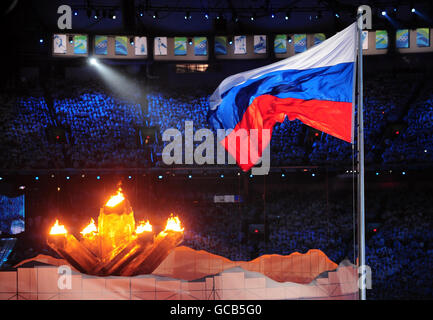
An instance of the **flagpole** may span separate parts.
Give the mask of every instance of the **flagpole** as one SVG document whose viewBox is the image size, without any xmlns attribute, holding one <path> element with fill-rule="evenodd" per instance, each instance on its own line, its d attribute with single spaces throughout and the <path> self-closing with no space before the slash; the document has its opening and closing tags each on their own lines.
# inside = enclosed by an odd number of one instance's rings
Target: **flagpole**
<svg viewBox="0 0 433 320">
<path fill-rule="evenodd" d="M 363 25 L 362 14 L 358 11 L 357 33 L 358 37 L 358 111 L 357 109 L 358 135 L 357 147 L 358 155 L 358 223 L 358 270 L 361 270 L 361 279 L 359 287 L 360 300 L 366 300 L 366 287 L 364 282 L 366 261 L 365 260 L 365 201 L 364 178 L 364 139 L 363 116 L 363 59 L 362 36 Z"/>
</svg>

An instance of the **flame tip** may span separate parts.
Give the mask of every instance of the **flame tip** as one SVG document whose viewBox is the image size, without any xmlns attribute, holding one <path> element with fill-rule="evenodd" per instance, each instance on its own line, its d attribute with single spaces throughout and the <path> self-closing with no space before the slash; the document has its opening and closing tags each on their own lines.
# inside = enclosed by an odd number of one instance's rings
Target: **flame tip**
<svg viewBox="0 0 433 320">
<path fill-rule="evenodd" d="M 52 227 L 51 228 L 49 234 L 52 235 L 63 234 L 67 234 L 67 231 L 64 225 L 59 225 L 59 222 L 57 218 L 56 221 Z"/>
</svg>

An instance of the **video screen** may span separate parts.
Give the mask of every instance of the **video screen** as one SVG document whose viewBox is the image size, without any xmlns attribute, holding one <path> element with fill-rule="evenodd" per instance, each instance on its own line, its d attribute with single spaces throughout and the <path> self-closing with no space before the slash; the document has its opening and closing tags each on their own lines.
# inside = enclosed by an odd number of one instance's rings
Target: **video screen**
<svg viewBox="0 0 433 320">
<path fill-rule="evenodd" d="M 0 194 L 0 234 L 18 234 L 25 231 L 25 204 L 24 200 L 25 196 L 23 195 L 16 197 L 11 198 Z"/>
</svg>

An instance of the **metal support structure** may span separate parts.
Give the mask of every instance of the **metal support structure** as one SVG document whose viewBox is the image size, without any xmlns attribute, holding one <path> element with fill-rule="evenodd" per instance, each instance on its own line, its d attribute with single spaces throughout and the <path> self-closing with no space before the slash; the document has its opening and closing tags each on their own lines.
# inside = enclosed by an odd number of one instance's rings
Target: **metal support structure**
<svg viewBox="0 0 433 320">
<path fill-rule="evenodd" d="M 365 268 L 366 264 L 365 255 L 365 197 L 364 174 L 365 174 L 364 167 L 364 139 L 363 116 L 363 60 L 362 37 L 362 31 L 364 26 L 363 17 L 364 19 L 363 13 L 366 9 L 362 6 L 358 8 L 357 38 L 358 50 L 358 82 L 358 98 L 357 121 L 358 124 L 357 151 L 358 191 L 358 267 L 361 272 L 359 291 L 359 296 L 361 300 L 366 300 L 366 286 L 364 282 L 366 269 Z"/>
</svg>

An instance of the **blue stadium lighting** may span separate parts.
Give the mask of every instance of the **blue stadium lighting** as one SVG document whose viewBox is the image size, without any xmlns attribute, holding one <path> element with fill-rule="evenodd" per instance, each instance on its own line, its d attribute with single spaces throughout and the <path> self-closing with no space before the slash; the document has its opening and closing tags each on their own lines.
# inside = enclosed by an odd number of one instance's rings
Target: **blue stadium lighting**
<svg viewBox="0 0 433 320">
<path fill-rule="evenodd" d="M 250 178 L 254 177 L 252 176 L 254 175 L 250 174 Z"/>
<path fill-rule="evenodd" d="M 376 172 L 376 176 L 380 175 L 379 174 L 379 172 Z"/>
<path fill-rule="evenodd" d="M 158 179 L 162 179 L 163 177 L 164 176 L 160 175 L 159 174 Z"/>
<path fill-rule="evenodd" d="M 271 15 L 271 18 L 275 18 L 275 14 L 273 12 Z"/>
<path fill-rule="evenodd" d="M 37 176 L 36 175 L 35 180 L 39 180 L 39 177 Z"/>
<path fill-rule="evenodd" d="M 222 175 L 219 177 L 224 178 L 224 174 L 220 174 Z"/>
<path fill-rule="evenodd" d="M 71 178 L 68 176 L 65 178 L 68 180 Z"/>
<path fill-rule="evenodd" d="M 132 179 L 132 176 L 128 176 L 128 179 Z"/>
<path fill-rule="evenodd" d="M 339 13 L 335 13 L 335 17 L 338 18 L 340 18 L 340 14 Z"/>
<path fill-rule="evenodd" d="M 141 16 L 139 17 L 143 17 L 143 13 L 138 14 Z"/>
<path fill-rule="evenodd" d="M 99 179 L 100 181 L 100 176 L 99 175 L 96 177 L 98 181 Z"/>
</svg>

